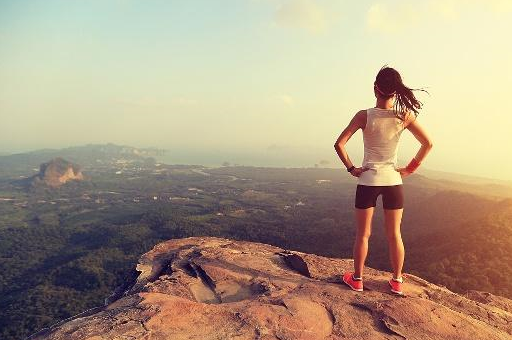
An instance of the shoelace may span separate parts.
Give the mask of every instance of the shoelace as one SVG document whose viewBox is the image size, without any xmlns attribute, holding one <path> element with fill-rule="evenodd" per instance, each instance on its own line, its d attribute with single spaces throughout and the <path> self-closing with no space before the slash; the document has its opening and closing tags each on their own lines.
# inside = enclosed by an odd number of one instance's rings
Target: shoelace
<svg viewBox="0 0 512 340">
<path fill-rule="evenodd" d="M 360 278 L 355 278 L 354 274 L 351 275 L 352 280 L 357 281 L 362 281 L 362 277 Z"/>
<path fill-rule="evenodd" d="M 393 277 L 392 278 L 393 281 L 401 283 L 405 282 L 404 281 L 405 277 L 403 274 L 400 279 L 401 280 L 398 280 Z"/>
</svg>

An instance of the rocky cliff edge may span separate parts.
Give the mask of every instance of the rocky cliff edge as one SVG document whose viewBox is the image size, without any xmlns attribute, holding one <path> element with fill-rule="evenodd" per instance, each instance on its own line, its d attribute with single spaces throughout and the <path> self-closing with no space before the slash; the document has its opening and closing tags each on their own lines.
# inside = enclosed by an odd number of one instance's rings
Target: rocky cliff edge
<svg viewBox="0 0 512 340">
<path fill-rule="evenodd" d="M 106 305 L 94 308 L 42 330 L 27 338 L 31 340 L 95 340 L 118 339 L 172 340 L 191 339 L 250 339 L 273 340 L 310 339 L 452 339 L 512 339 L 512 300 L 483 292 L 471 291 L 461 295 L 412 275 L 406 275 L 403 297 L 390 294 L 387 282 L 391 273 L 365 268 L 365 292 L 354 292 L 342 283 L 340 275 L 347 270 L 352 270 L 352 261 L 287 250 L 266 244 L 211 237 L 190 237 L 161 242 L 141 257 L 135 269 L 127 276 L 125 284 L 119 287 L 105 301 Z"/>
</svg>

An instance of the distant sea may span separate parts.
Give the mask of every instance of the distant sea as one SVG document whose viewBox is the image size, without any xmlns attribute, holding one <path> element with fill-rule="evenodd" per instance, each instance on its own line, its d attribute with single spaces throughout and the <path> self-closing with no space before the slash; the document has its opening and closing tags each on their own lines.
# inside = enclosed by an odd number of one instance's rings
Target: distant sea
<svg viewBox="0 0 512 340">
<path fill-rule="evenodd" d="M 233 166 L 237 165 L 246 166 L 273 167 L 315 167 L 315 164 L 320 167 L 337 167 L 334 148 L 333 155 L 319 155 L 314 151 L 304 150 L 302 153 L 292 149 L 285 148 L 271 147 L 266 150 L 261 151 L 231 152 L 223 150 L 185 150 L 181 149 L 169 150 L 162 156 L 154 157 L 160 162 L 168 164 L 189 164 L 202 165 L 210 167 L 217 167 L 221 166 L 226 162 Z M 338 159 L 339 164 L 343 163 Z"/>
</svg>

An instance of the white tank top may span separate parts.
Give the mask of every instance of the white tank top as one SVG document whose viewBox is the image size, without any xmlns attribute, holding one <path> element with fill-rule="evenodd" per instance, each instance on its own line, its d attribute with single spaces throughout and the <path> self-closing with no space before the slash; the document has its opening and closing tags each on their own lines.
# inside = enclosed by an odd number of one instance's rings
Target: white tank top
<svg viewBox="0 0 512 340">
<path fill-rule="evenodd" d="M 402 178 L 399 172 L 395 170 L 397 167 L 397 153 L 399 140 L 404 128 L 403 121 L 396 117 L 393 109 L 369 108 L 367 112 L 366 126 L 363 130 L 364 152 L 364 156 L 362 164 L 362 168 L 370 168 L 369 170 L 362 172 L 358 179 L 357 184 L 372 186 L 383 186 L 403 184 Z"/>
</svg>

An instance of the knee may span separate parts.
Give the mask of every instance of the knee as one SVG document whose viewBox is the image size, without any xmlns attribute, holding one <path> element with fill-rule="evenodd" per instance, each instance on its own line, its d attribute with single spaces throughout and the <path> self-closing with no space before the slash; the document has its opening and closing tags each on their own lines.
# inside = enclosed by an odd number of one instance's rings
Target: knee
<svg viewBox="0 0 512 340">
<path fill-rule="evenodd" d="M 361 232 L 357 233 L 357 239 L 364 241 L 368 241 L 371 235 L 371 231 L 363 231 L 365 232 Z"/>
<path fill-rule="evenodd" d="M 389 231 L 386 233 L 388 241 L 393 242 L 400 241 L 401 239 L 401 234 L 399 230 L 395 231 L 394 229 L 393 231 Z"/>
</svg>

